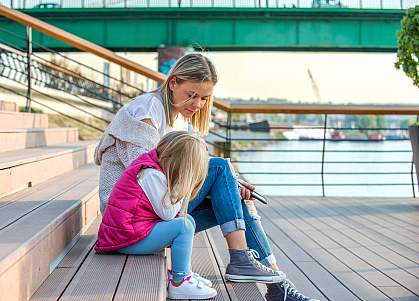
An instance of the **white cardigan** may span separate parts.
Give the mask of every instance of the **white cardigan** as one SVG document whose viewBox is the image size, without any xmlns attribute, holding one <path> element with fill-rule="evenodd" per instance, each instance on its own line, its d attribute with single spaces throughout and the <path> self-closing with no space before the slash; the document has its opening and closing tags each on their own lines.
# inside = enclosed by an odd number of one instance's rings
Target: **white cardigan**
<svg viewBox="0 0 419 301">
<path fill-rule="evenodd" d="M 123 172 L 131 163 L 135 159 L 140 155 L 156 147 L 160 139 L 160 135 L 154 127 L 136 119 L 127 111 L 127 107 L 123 107 L 116 115 L 101 138 L 101 139 L 95 150 L 94 159 L 96 164 L 101 166 L 100 170 L 99 187 L 100 209 L 103 215 L 111 190 Z"/>
</svg>

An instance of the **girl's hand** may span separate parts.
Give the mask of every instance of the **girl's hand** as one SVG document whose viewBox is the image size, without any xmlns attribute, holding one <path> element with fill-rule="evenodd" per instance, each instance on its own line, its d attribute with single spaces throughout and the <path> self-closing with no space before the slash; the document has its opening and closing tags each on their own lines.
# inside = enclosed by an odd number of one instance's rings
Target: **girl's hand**
<svg viewBox="0 0 419 301">
<path fill-rule="evenodd" d="M 245 200 L 250 200 L 251 198 L 251 191 L 255 190 L 255 187 L 249 183 L 241 179 L 238 179 L 238 182 L 243 186 L 241 187 L 240 188 L 240 193 L 241 197 Z"/>
</svg>

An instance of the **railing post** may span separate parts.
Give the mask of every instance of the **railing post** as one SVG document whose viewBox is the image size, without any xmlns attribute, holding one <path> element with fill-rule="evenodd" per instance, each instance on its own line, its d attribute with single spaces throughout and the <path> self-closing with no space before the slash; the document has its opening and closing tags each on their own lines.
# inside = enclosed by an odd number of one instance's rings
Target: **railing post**
<svg viewBox="0 0 419 301">
<path fill-rule="evenodd" d="M 31 27 L 26 27 L 26 40 L 27 60 L 27 83 L 26 104 L 26 112 L 31 112 L 31 100 L 32 96 L 31 77 L 31 63 L 32 43 L 32 31 Z"/>
<path fill-rule="evenodd" d="M 403 0 L 400 0 L 400 8 L 403 9 Z"/>
<path fill-rule="evenodd" d="M 415 190 L 414 175 L 414 162 L 413 158 L 414 154 L 412 154 L 411 170 L 410 172 L 411 174 L 411 178 L 412 190 L 413 198 L 415 198 Z"/>
<path fill-rule="evenodd" d="M 124 0 L 124 8 L 127 8 L 127 0 Z"/>
<path fill-rule="evenodd" d="M 23 0 L 23 7 L 21 8 L 25 9 L 26 7 L 26 0 Z"/>
<path fill-rule="evenodd" d="M 106 8 L 106 0 L 103 0 L 103 8 Z"/>
<path fill-rule="evenodd" d="M 10 8 L 13 8 L 13 2 L 15 1 L 11 0 L 10 1 Z"/>
<path fill-rule="evenodd" d="M 380 0 L 380 8 L 383 9 L 383 0 Z"/>
<path fill-rule="evenodd" d="M 297 0 L 297 8 L 300 8 L 300 0 Z"/>
<path fill-rule="evenodd" d="M 412 188 L 413 198 L 417 197 L 415 195 L 415 191 L 414 174 L 414 154 L 412 149 L 412 154 L 411 171 L 411 178 Z M 416 122 L 419 122 L 419 115 L 417 115 Z M 419 184 L 418 182 L 418 186 L 419 188 Z"/>
<path fill-rule="evenodd" d="M 322 154 L 321 171 L 322 189 L 322 193 L 323 197 L 325 197 L 325 193 L 324 176 L 324 168 L 325 150 L 326 142 L 327 124 L 327 115 L 326 113 L 324 117 L 323 134 L 323 139 Z"/>
<path fill-rule="evenodd" d="M 85 0 L 82 0 L 81 5 L 82 8 L 85 8 Z"/>
<path fill-rule="evenodd" d="M 359 3 L 359 7 L 362 8 L 362 0 L 360 0 Z"/>
<path fill-rule="evenodd" d="M 231 128 L 232 118 L 232 114 L 231 112 L 227 112 L 227 119 L 226 136 L 226 140 L 224 153 L 224 157 L 226 158 L 230 158 L 231 154 L 231 132 L 232 126 Z"/>
</svg>

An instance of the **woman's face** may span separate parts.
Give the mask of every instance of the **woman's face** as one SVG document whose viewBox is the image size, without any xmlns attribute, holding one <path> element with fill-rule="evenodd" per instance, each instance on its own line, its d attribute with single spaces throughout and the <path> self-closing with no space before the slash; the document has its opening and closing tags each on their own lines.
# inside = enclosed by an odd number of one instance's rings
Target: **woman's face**
<svg viewBox="0 0 419 301">
<path fill-rule="evenodd" d="M 197 82 L 187 81 L 180 83 L 176 83 L 176 79 L 175 77 L 170 80 L 169 85 L 170 88 L 173 93 L 173 112 L 175 116 L 179 113 L 185 118 L 189 118 L 193 116 L 197 111 L 201 109 L 210 98 L 213 93 L 214 85 L 211 81 Z"/>
</svg>

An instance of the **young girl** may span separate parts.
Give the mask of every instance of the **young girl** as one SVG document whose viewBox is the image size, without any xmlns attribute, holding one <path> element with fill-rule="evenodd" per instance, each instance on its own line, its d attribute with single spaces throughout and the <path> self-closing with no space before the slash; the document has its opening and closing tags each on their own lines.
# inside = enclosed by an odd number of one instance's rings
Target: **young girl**
<svg viewBox="0 0 419 301">
<path fill-rule="evenodd" d="M 116 251 L 126 254 L 150 254 L 160 251 L 171 244 L 171 260 L 173 269 L 168 288 L 168 297 L 172 299 L 205 299 L 214 297 L 217 293 L 215 289 L 211 288 L 211 282 L 190 271 L 191 258 L 195 225 L 193 218 L 187 214 L 188 201 L 196 196 L 206 177 L 208 166 L 208 155 L 205 142 L 201 138 L 183 131 L 174 131 L 164 136 L 156 148 L 140 156 L 126 169 L 113 188 L 100 226 L 96 248 L 98 252 Z"/>
<path fill-rule="evenodd" d="M 170 71 L 168 76 L 157 91 L 142 94 L 118 112 L 102 137 L 95 151 L 95 162 L 100 166 L 99 194 L 102 214 L 105 209 L 110 193 L 121 174 L 138 156 L 155 148 L 160 138 L 172 129 L 187 129 L 189 123 L 193 130 L 204 136 L 208 131 L 210 121 L 214 86 L 217 82 L 217 74 L 211 61 L 200 53 L 190 53 L 179 59 Z M 226 269 L 226 279 L 232 281 L 250 282 L 279 283 L 277 287 L 282 291 L 283 297 L 292 298 L 290 290 L 284 288 L 285 274 L 280 271 L 258 214 L 243 199 L 248 200 L 253 186 L 241 180 L 236 179 L 227 160 L 220 158 L 209 158 L 208 171 L 205 181 L 196 197 L 189 202 L 188 213 L 194 218 L 196 225 L 195 233 L 218 225 L 226 240 L 230 255 L 230 262 Z M 237 180 L 247 187 L 239 190 Z"/>
</svg>

